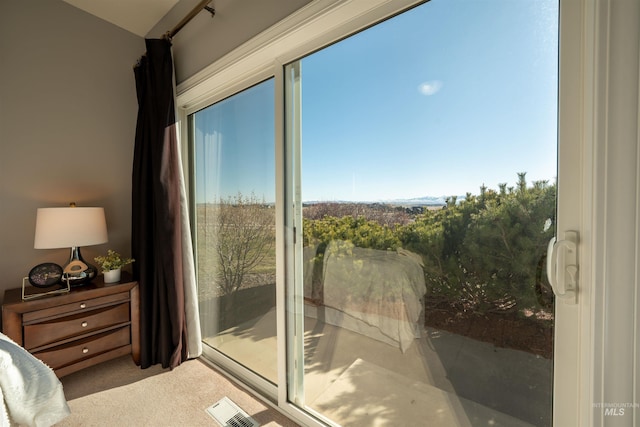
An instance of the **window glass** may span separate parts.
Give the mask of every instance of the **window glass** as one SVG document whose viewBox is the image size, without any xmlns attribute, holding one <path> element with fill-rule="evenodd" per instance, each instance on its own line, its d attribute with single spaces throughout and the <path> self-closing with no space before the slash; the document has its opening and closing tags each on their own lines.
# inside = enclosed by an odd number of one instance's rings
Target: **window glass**
<svg viewBox="0 0 640 427">
<path fill-rule="evenodd" d="M 191 115 L 195 156 L 195 191 L 197 274 L 202 333 L 204 343 L 274 383 L 277 379 L 276 355 L 275 290 L 275 163 L 274 148 L 274 80 L 270 79 Z"/>
<path fill-rule="evenodd" d="M 558 6 L 556 1 L 466 0 L 433 0 L 286 66 L 288 130 L 296 190 L 292 192 L 302 230 L 294 247 L 299 263 L 291 311 L 303 320 L 304 337 L 291 333 L 299 349 L 291 353 L 300 368 L 291 368 L 299 386 L 289 390 L 297 404 L 343 425 L 551 425 L 554 307 L 543 271 L 547 243 L 554 233 L 556 211 Z"/>
</svg>

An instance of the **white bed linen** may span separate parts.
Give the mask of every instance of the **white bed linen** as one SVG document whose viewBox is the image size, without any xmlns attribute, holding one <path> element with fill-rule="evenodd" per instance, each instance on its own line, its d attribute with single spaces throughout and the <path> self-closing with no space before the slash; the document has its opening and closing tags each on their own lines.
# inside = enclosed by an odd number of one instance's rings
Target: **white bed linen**
<svg viewBox="0 0 640 427">
<path fill-rule="evenodd" d="M 60 421 L 70 414 L 70 411 L 65 398 L 62 385 L 52 369 L 36 358 L 4 334 L 0 333 L 0 395 L 2 402 L 0 409 L 0 427 L 9 426 L 17 424 L 40 427 L 50 426 Z"/>
</svg>

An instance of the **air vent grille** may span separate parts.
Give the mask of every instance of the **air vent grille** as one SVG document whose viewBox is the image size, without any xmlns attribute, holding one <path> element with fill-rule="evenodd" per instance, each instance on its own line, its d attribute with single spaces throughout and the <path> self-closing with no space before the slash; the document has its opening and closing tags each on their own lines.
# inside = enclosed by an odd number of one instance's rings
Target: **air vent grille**
<svg viewBox="0 0 640 427">
<path fill-rule="evenodd" d="M 207 413 L 222 427 L 259 427 L 260 425 L 244 411 L 228 398 L 224 396 L 224 398 L 212 405 L 206 409 Z"/>
</svg>

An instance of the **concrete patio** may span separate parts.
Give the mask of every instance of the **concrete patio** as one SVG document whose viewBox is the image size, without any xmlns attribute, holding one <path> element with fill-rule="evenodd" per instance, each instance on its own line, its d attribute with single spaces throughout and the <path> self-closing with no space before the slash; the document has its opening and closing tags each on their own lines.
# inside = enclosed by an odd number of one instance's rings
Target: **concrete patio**
<svg viewBox="0 0 640 427">
<path fill-rule="evenodd" d="M 546 426 L 551 424 L 552 361 L 526 352 L 500 348 L 461 336 L 433 329 L 424 329 L 422 335 L 404 353 L 398 348 L 352 331 L 319 321 L 314 317 L 306 317 L 305 322 L 305 400 L 307 407 L 343 425 L 393 426 L 398 425 L 463 426 Z M 275 309 L 204 341 L 271 381 L 276 382 Z"/>
</svg>

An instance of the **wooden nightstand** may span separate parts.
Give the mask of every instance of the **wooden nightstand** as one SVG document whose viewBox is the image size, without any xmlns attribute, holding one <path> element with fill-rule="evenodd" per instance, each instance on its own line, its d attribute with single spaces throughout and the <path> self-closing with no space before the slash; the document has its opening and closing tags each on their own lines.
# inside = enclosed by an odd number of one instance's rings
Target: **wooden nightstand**
<svg viewBox="0 0 640 427">
<path fill-rule="evenodd" d="M 137 282 L 131 281 L 130 275 L 123 273 L 121 282 L 113 284 L 105 284 L 102 276 L 94 279 L 92 283 L 72 289 L 69 293 L 25 301 L 22 301 L 21 288 L 6 290 L 2 307 L 3 333 L 8 336 L 51 367 L 59 378 L 81 369 L 127 354 L 131 354 L 135 363 L 139 365 L 140 351 L 139 328 L 139 295 Z"/>
</svg>

